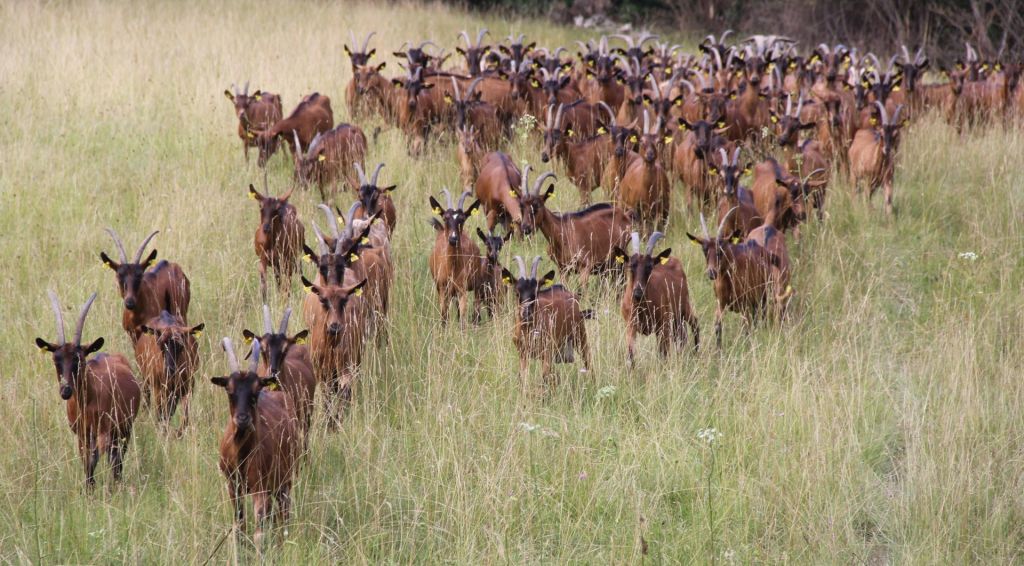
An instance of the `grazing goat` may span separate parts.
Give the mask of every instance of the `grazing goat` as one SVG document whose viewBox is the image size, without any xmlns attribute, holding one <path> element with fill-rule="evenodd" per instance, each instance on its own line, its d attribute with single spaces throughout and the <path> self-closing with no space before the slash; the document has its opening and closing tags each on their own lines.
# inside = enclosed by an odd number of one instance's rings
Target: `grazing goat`
<svg viewBox="0 0 1024 566">
<path fill-rule="evenodd" d="M 113 261 L 102 251 L 100 255 L 102 262 L 115 273 L 115 277 L 124 305 L 122 325 L 134 344 L 141 333 L 141 328 L 145 323 L 165 310 L 187 322 L 187 314 L 190 302 L 190 282 L 180 265 L 162 260 L 151 271 L 149 268 L 158 255 L 155 249 L 143 262 L 142 255 L 148 243 L 160 232 L 154 231 L 145 239 L 138 249 L 133 260 L 129 262 L 123 243 L 113 229 L 107 228 L 107 232 L 112 238 L 119 253 L 120 263 Z"/>
<path fill-rule="evenodd" d="M 267 290 L 266 273 L 268 266 L 272 269 L 278 289 L 289 292 L 291 277 L 295 273 L 305 234 L 305 230 L 294 206 L 288 202 L 293 192 L 293 188 L 277 199 L 268 193 L 262 194 L 250 183 L 248 195 L 260 205 L 260 225 L 256 230 L 254 237 L 254 249 L 259 262 L 260 287 L 262 297 L 266 300 Z"/>
<path fill-rule="evenodd" d="M 275 499 L 277 503 L 276 519 L 279 526 L 288 521 L 291 504 L 290 492 L 299 453 L 298 425 L 294 410 L 286 394 L 278 390 L 278 379 L 272 376 L 261 377 L 257 371 L 260 358 L 260 342 L 254 342 L 248 371 L 240 370 L 231 339 L 224 337 L 222 342 L 231 374 L 225 377 L 211 377 L 211 383 L 225 389 L 229 403 L 229 419 L 220 443 L 220 468 L 227 480 L 229 496 L 234 507 L 236 527 L 244 530 L 245 524 L 244 496 L 252 496 L 256 527 L 254 538 L 257 547 L 261 546 L 264 527 L 269 525 Z"/>
<path fill-rule="evenodd" d="M 501 152 L 491 152 L 484 155 L 480 163 L 474 185 L 475 198 L 480 201 L 487 218 L 487 229 L 492 232 L 498 223 L 502 224 L 507 232 L 518 229 L 522 221 L 522 214 L 519 200 L 520 195 L 515 188 L 521 186 L 521 172 L 508 155 Z"/>
<path fill-rule="evenodd" d="M 248 123 L 247 128 L 256 135 L 256 139 L 260 150 L 260 160 L 263 164 L 277 151 L 279 137 L 283 139 L 291 148 L 298 169 L 298 147 L 293 145 L 299 143 L 308 147 L 317 133 L 322 133 L 332 129 L 334 125 L 333 113 L 329 97 L 314 92 L 303 99 L 288 117 L 278 121 L 272 126 L 266 129 L 258 130 Z"/>
<path fill-rule="evenodd" d="M 451 196 L 448 190 L 444 188 L 443 192 L 446 198 L 446 207 L 443 208 L 433 196 L 428 198 L 432 211 L 442 219 L 431 218 L 431 223 L 436 233 L 433 249 L 429 259 L 429 266 L 437 293 L 442 325 L 446 325 L 448 321 L 448 311 L 450 303 L 455 298 L 458 302 L 460 322 L 464 327 L 467 317 L 468 294 L 480 268 L 480 250 L 465 233 L 464 224 L 471 215 L 476 214 L 480 205 L 479 200 L 475 200 L 468 208 L 464 208 L 465 201 L 472 194 L 467 190 L 460 196 L 457 207 L 453 207 Z"/>
<path fill-rule="evenodd" d="M 726 238 L 721 230 L 728 218 L 723 218 L 715 237 L 709 236 L 704 218 L 701 213 L 701 223 L 704 236 L 700 237 L 687 233 L 688 238 L 701 248 L 707 264 L 707 276 L 712 282 L 717 301 L 715 329 L 717 346 L 721 348 L 722 322 L 725 312 L 729 310 L 740 313 L 748 324 L 772 304 L 779 305 L 787 302 L 793 290 L 787 286 L 781 294 L 772 284 L 773 269 L 779 269 L 782 260 L 753 239 L 739 244 L 740 236 L 735 233 Z"/>
<path fill-rule="evenodd" d="M 615 261 L 626 266 L 628 278 L 621 302 L 621 312 L 626 325 L 627 363 L 633 366 L 636 334 L 648 335 L 657 334 L 659 342 L 659 352 L 662 357 L 667 357 L 673 343 L 681 347 L 686 343 L 686 324 L 692 329 L 695 351 L 699 345 L 699 326 L 690 301 L 686 276 L 678 259 L 670 257 L 671 248 L 667 248 L 657 255 L 653 255 L 654 246 L 665 236 L 660 232 L 653 233 L 648 240 L 645 251 L 641 253 L 639 233 L 631 232 L 631 255 L 616 245 L 613 254 Z"/>
<path fill-rule="evenodd" d="M 593 317 L 591 311 L 582 311 L 575 295 L 561 285 L 553 285 L 555 274 L 553 270 L 538 279 L 537 272 L 542 257 L 534 257 L 529 277 L 522 257 L 514 256 L 520 272 L 517 278 L 507 269 L 502 269 L 503 281 L 514 289 L 518 305 L 513 332 L 513 342 L 519 353 L 520 368 L 519 373 L 521 382 L 525 383 L 530 359 L 540 359 L 542 363 L 542 375 L 546 384 L 553 384 L 555 376 L 551 366 L 555 363 L 575 363 L 575 352 L 579 352 L 583 359 L 581 373 L 589 372 L 591 362 L 584 320 Z"/>
<path fill-rule="evenodd" d="M 198 365 L 198 343 L 196 339 L 202 334 L 204 324 L 189 326 L 178 316 L 163 311 L 141 328 L 142 334 L 135 344 L 135 357 L 143 379 L 145 396 L 152 399 L 155 404 L 157 420 L 163 428 L 168 426 L 180 402 L 182 409 L 180 424 L 177 433 L 181 434 L 189 425 L 189 408 L 194 374 Z"/>
<path fill-rule="evenodd" d="M 328 195 L 325 191 L 325 186 L 334 187 L 342 179 L 351 188 L 357 188 L 354 164 L 363 162 L 367 151 L 367 138 L 359 127 L 343 123 L 324 133 L 317 133 L 304 154 L 297 132 L 293 132 L 296 155 L 296 179 L 303 185 L 316 182 L 322 200 L 327 200 Z"/>
<path fill-rule="evenodd" d="M 541 189 L 544 181 L 549 177 L 554 177 L 553 173 L 546 173 L 537 178 L 531 192 L 527 179 L 529 171 L 528 167 L 524 171 L 522 188 L 523 233 L 528 235 L 538 228 L 548 242 L 548 254 L 563 273 L 570 272 L 581 274 L 581 285 L 586 286 L 590 274 L 613 270 L 616 265 L 612 260 L 612 251 L 616 246 L 623 247 L 629 236 L 631 219 L 627 212 L 609 203 L 598 204 L 570 213 L 557 213 L 547 209 L 546 202 L 555 194 L 553 183 L 542 194 Z"/>
<path fill-rule="evenodd" d="M 56 295 L 51 289 L 48 294 L 56 320 L 57 342 L 51 343 L 36 337 L 35 344 L 41 351 L 51 353 L 59 381 L 59 394 L 66 403 L 66 412 L 70 426 L 77 439 L 79 453 L 84 467 L 87 489 L 91 490 L 95 485 L 95 469 L 101 454 L 106 454 L 111 465 L 114 480 L 119 481 L 122 475 L 124 455 L 128 447 L 134 422 L 141 400 L 140 388 L 132 373 L 128 360 L 121 354 L 100 354 L 90 359 L 86 358 L 103 347 L 104 340 L 101 336 L 88 345 L 82 345 L 81 340 L 87 314 L 97 295 L 93 293 L 80 312 L 72 342 L 66 342 L 63 313 Z"/>
<path fill-rule="evenodd" d="M 895 154 L 899 144 L 901 127 L 900 116 L 902 106 L 897 106 L 891 121 L 883 105 L 876 100 L 875 104 L 881 116 L 881 122 L 875 127 L 858 130 L 848 151 L 852 184 L 856 193 L 860 193 L 860 182 L 867 182 L 868 188 L 867 197 L 869 201 L 879 187 L 884 187 L 886 212 L 891 214 L 893 209 L 893 182 L 895 163 Z"/>
<path fill-rule="evenodd" d="M 645 109 L 643 131 L 640 141 L 639 155 L 626 166 L 620 186 L 619 201 L 625 209 L 634 211 L 636 220 L 643 226 L 652 227 L 664 225 L 668 219 L 670 203 L 670 186 L 667 175 L 660 159 L 662 146 L 667 138 L 659 133 L 662 128 L 660 123 L 652 127 L 650 115 Z"/>
<path fill-rule="evenodd" d="M 243 336 L 247 343 L 252 344 L 258 343 L 261 356 L 257 374 L 276 378 L 282 390 L 289 395 L 303 433 L 308 433 L 312 419 L 316 382 L 308 349 L 305 344 L 309 333 L 303 330 L 292 336 L 288 336 L 288 324 L 293 309 L 286 308 L 282 317 L 278 331 L 274 332 L 269 306 L 263 305 L 264 334 L 258 335 L 247 329 L 243 330 Z"/>
<path fill-rule="evenodd" d="M 244 155 L 247 162 L 249 158 L 249 147 L 258 147 L 256 136 L 250 128 L 261 130 L 270 129 L 283 115 L 281 99 L 279 95 L 258 90 L 251 95 L 248 94 L 249 83 L 247 81 L 242 92 L 232 85 L 233 91 L 225 89 L 224 96 L 233 103 L 236 117 L 239 119 L 238 132 L 239 137 L 242 141 Z M 258 162 L 261 167 L 265 164 L 265 160 L 261 157 Z"/>
</svg>

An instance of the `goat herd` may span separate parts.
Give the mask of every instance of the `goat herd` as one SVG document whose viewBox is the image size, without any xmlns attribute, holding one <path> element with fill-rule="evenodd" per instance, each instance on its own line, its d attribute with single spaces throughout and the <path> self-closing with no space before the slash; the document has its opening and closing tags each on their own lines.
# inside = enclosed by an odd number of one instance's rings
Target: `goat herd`
<svg viewBox="0 0 1024 566">
<path fill-rule="evenodd" d="M 810 209 L 823 221 L 827 182 L 835 171 L 848 173 L 856 190 L 884 188 L 886 210 L 892 211 L 894 163 L 901 131 L 908 119 L 934 106 L 958 126 L 1024 108 L 1024 89 L 1017 86 L 1021 68 L 981 60 L 971 46 L 941 84 L 922 84 L 929 59 L 904 48 L 884 66 L 874 55 L 824 44 L 803 55 L 787 37 L 755 36 L 737 45 L 726 45 L 727 34 L 706 37 L 693 56 L 650 35 L 605 37 L 581 44 L 575 59 L 512 36 L 500 45 L 487 45 L 485 29 L 474 38 L 463 32 L 465 69 L 445 68 L 448 55 L 428 52 L 429 41 L 394 53 L 405 73 L 386 79 L 367 38 L 345 47 L 355 74 L 344 95 L 352 117 L 377 113 L 406 133 L 414 156 L 442 129 L 455 130 L 464 192 L 455 198 L 443 189 L 443 202 L 428 196 L 436 236 L 429 259 L 442 323 L 447 323 L 450 301 L 457 300 L 461 325 L 500 307 L 507 288 L 518 299 L 513 334 L 524 378 L 530 359 L 541 359 L 545 382 L 552 382 L 554 363 L 573 363 L 579 353 L 583 373 L 591 367 L 584 321 L 591 316 L 574 293 L 555 282 L 555 270 L 539 275 L 542 258 L 515 258 L 516 272 L 501 265 L 501 250 L 508 240 L 543 233 L 552 261 L 562 273 L 577 273 L 583 290 L 591 273 L 626 281 L 621 303 L 631 363 L 637 333 L 657 336 L 661 356 L 685 345 L 688 326 L 696 349 L 700 336 L 681 263 L 660 246 L 678 178 L 687 206 L 700 211 L 701 233 L 687 237 L 702 250 L 717 300 L 715 334 L 720 345 L 723 313 L 736 310 L 748 321 L 761 316 L 781 317 L 793 294 L 785 233 L 795 236 Z M 230 417 L 220 445 L 221 463 L 239 524 L 244 523 L 244 495 L 253 496 L 258 537 L 276 499 L 278 520 L 287 520 L 294 465 L 304 450 L 318 383 L 333 427 L 349 402 L 367 342 L 385 342 L 390 289 L 394 278 L 391 238 L 398 216 L 388 187 L 379 182 L 384 163 L 366 174 L 367 137 L 357 125 L 335 124 L 329 97 L 310 93 L 284 118 L 280 95 L 246 87 L 225 91 L 235 108 L 245 155 L 254 146 L 263 167 L 282 141 L 290 147 L 298 186 L 317 185 L 324 202 L 345 187 L 356 192 L 356 203 L 337 211 L 322 203 L 326 234 L 314 223 L 315 249 L 307 246 L 304 227 L 287 193 L 278 197 L 248 186 L 261 211 L 254 242 L 264 300 L 268 267 L 281 290 L 288 288 L 301 258 L 317 267 L 315 282 L 303 277 L 305 331 L 289 335 L 290 308 L 277 325 L 264 304 L 262 333 L 241 332 L 251 349 L 246 367 L 241 367 L 231 338 L 222 339 L 231 375 L 210 380 L 228 393 Z M 67 340 L 59 298 L 50 291 L 58 340 L 35 342 L 52 355 L 90 488 L 99 456 L 106 453 L 118 480 L 136 415 L 145 397 L 165 428 L 181 404 L 180 427 L 185 427 L 202 326 L 187 323 L 191 283 L 180 265 L 144 254 L 156 231 L 144 240 L 131 259 L 116 232 L 109 230 L 119 257 L 100 256 L 115 275 L 124 305 L 122 325 L 133 343 L 140 381 L 122 354 L 98 354 L 104 338 L 83 345 L 83 327 L 95 293 L 80 311 L 72 341 Z M 514 129 L 534 128 L 528 115 L 546 117 L 538 126 L 543 162 L 557 161 L 579 193 L 583 209 L 561 213 L 547 207 L 554 190 L 552 171 L 537 175 L 498 149 Z M 482 211 L 487 226 L 474 229 L 485 253 L 467 233 L 466 221 Z M 588 205 L 595 188 L 602 187 L 611 202 Z M 717 208 L 717 228 L 709 231 L 703 213 Z M 752 172 L 749 188 L 739 183 Z"/>
</svg>

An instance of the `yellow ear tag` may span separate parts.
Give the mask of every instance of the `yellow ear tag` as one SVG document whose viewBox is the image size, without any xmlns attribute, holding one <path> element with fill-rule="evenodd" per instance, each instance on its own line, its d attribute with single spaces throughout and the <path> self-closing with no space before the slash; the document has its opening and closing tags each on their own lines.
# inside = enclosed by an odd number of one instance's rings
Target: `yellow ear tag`
<svg viewBox="0 0 1024 566">
<path fill-rule="evenodd" d="M 311 287 L 313 286 L 304 286 L 304 290 L 308 293 L 312 293 L 313 288 Z"/>
<path fill-rule="evenodd" d="M 731 94 L 730 97 L 731 100 L 735 100 L 737 97 L 737 95 L 735 94 Z"/>
<path fill-rule="evenodd" d="M 251 132 L 247 131 L 246 134 L 247 138 L 252 139 L 254 139 L 256 135 Z"/>
<path fill-rule="evenodd" d="M 321 162 L 325 161 L 326 159 L 327 158 L 323 155 L 319 155 L 318 157 L 318 161 Z"/>
<path fill-rule="evenodd" d="M 364 289 L 360 288 L 353 293 L 357 296 L 362 296 L 363 294 L 363 290 Z"/>
<path fill-rule="evenodd" d="M 726 127 L 726 123 L 723 121 L 719 121 L 717 124 L 718 129 L 721 129 Z"/>
<path fill-rule="evenodd" d="M 197 331 L 193 331 L 192 335 L 193 337 L 198 339 L 199 338 L 202 336 L 203 332 L 202 330 L 195 330 Z"/>
<path fill-rule="evenodd" d="M 552 279 L 545 279 L 542 283 L 542 285 L 546 286 L 554 283 L 554 280 Z"/>
<path fill-rule="evenodd" d="M 681 106 L 683 102 L 682 99 L 679 99 L 675 101 L 675 105 L 677 106 Z"/>
<path fill-rule="evenodd" d="M 245 344 L 251 344 L 253 341 L 253 337 L 248 336 L 244 337 Z"/>
<path fill-rule="evenodd" d="M 749 175 L 751 174 L 751 170 L 748 168 L 744 168 L 743 170 L 743 174 L 745 175 Z"/>
<path fill-rule="evenodd" d="M 252 191 L 251 190 L 248 194 L 250 199 L 254 200 L 258 200 L 258 197 L 256 193 Z"/>
<path fill-rule="evenodd" d="M 313 256 L 309 254 L 306 254 L 302 256 L 303 260 L 309 263 L 314 263 L 315 260 L 314 260 Z"/>
<path fill-rule="evenodd" d="M 714 167 L 710 168 L 709 167 L 709 172 L 714 175 L 718 174 L 718 169 Z"/>
<path fill-rule="evenodd" d="M 534 80 L 531 82 L 531 86 L 534 88 L 538 88 L 540 87 L 540 83 L 536 80 Z"/>
<path fill-rule="evenodd" d="M 789 65 L 789 69 L 795 69 L 797 66 L 795 62 L 791 62 Z"/>
<path fill-rule="evenodd" d="M 512 283 L 511 279 L 507 277 L 503 277 L 502 279 L 503 283 L 507 284 L 511 284 Z"/>
<path fill-rule="evenodd" d="M 473 216 L 479 214 L 479 208 L 474 208 L 471 213 L 470 215 Z"/>
<path fill-rule="evenodd" d="M 872 118 L 869 119 L 869 123 L 872 125 L 877 125 L 877 119 L 872 117 Z"/>
<path fill-rule="evenodd" d="M 303 345 L 306 343 L 306 339 L 304 338 L 298 338 L 295 340 L 295 344 L 298 345 Z"/>
<path fill-rule="evenodd" d="M 597 131 L 597 132 L 599 135 L 603 135 L 607 133 L 607 130 L 603 127 L 599 127 Z"/>
<path fill-rule="evenodd" d="M 634 135 L 630 137 L 629 140 L 632 143 L 637 143 L 638 139 L 637 136 Z"/>
<path fill-rule="evenodd" d="M 770 117 L 772 123 L 778 123 L 778 117 L 773 115 L 771 118 Z"/>
<path fill-rule="evenodd" d="M 510 189 L 509 193 L 511 197 L 516 197 L 516 193 L 515 191 Z"/>
<path fill-rule="evenodd" d="M 673 137 L 671 136 L 667 136 L 664 138 L 664 142 L 667 144 L 672 142 L 673 141 Z"/>
<path fill-rule="evenodd" d="M 570 137 L 572 137 L 574 136 L 574 132 L 572 129 L 568 129 L 567 131 L 567 135 Z"/>
<path fill-rule="evenodd" d="M 624 257 L 622 256 L 616 256 L 615 259 L 616 262 L 622 264 L 624 263 Z"/>
<path fill-rule="evenodd" d="M 741 241 L 742 240 L 738 237 L 734 237 L 729 241 L 734 244 L 739 244 Z"/>
<path fill-rule="evenodd" d="M 439 208 L 435 208 L 437 207 L 433 208 L 433 213 L 438 215 L 442 215 L 443 213 L 443 211 Z"/>
<path fill-rule="evenodd" d="M 445 94 L 444 99 L 447 104 L 451 104 L 452 103 L 452 99 L 450 96 L 446 95 Z"/>
<path fill-rule="evenodd" d="M 275 382 L 271 382 L 267 387 L 270 391 L 278 391 L 280 387 L 279 383 Z"/>
<path fill-rule="evenodd" d="M 892 88 L 892 92 L 897 92 L 901 90 L 899 86 L 898 85 L 893 87 Z"/>
<path fill-rule="evenodd" d="M 350 254 L 349 259 L 350 263 L 354 263 L 358 261 L 359 261 L 359 256 L 353 253 L 354 254 Z"/>
<path fill-rule="evenodd" d="M 701 242 L 700 242 L 696 240 L 690 240 L 692 244 L 699 247 L 702 245 Z"/>
<path fill-rule="evenodd" d="M 660 259 L 660 263 L 663 265 L 668 263 L 669 258 L 665 257 Z"/>
<path fill-rule="evenodd" d="M 262 95 L 255 95 L 255 100 L 257 101 L 261 101 L 262 99 Z"/>
</svg>

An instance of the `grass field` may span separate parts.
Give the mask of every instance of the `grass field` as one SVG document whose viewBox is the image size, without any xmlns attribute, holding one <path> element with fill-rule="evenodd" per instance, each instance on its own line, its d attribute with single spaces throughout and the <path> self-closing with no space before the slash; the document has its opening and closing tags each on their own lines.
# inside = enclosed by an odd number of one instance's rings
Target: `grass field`
<svg viewBox="0 0 1024 566">
<path fill-rule="evenodd" d="M 809 224 L 792 248 L 797 296 L 788 322 L 745 332 L 735 314 L 727 317 L 723 350 L 713 348 L 714 300 L 699 252 L 683 236 L 700 226 L 676 196 L 667 243 L 683 262 L 707 346 L 660 361 L 652 339 L 643 339 L 637 367 L 628 371 L 616 289 L 592 285 L 583 300 L 598 316 L 587 324 L 596 363 L 589 376 L 563 365 L 561 386 L 548 398 L 525 394 L 518 383 L 509 312 L 466 333 L 439 325 L 426 259 L 433 239 L 426 196 L 459 184 L 454 146 L 444 139 L 417 161 L 407 157 L 404 137 L 387 127 L 370 149 L 371 161 L 385 161 L 384 181 L 398 184 L 399 224 L 394 243 L 397 272 L 388 346 L 370 351 L 350 415 L 336 434 L 317 429 L 298 477 L 288 537 L 264 556 L 278 562 L 636 563 L 1012 563 L 1024 560 L 1024 300 L 1024 167 L 1021 129 L 996 127 L 964 136 L 927 116 L 909 129 L 900 152 L 894 218 L 851 198 L 840 180 L 831 191 L 828 222 Z M 342 96 L 350 68 L 341 48 L 350 30 L 375 31 L 379 55 L 408 40 L 431 38 L 450 47 L 459 29 L 487 25 L 500 36 L 520 30 L 544 44 L 562 44 L 584 36 L 537 22 L 486 21 L 439 6 L 269 2 L 221 3 L 8 2 L 0 5 L 0 125 L 1 266 L 0 401 L 0 561 L 27 563 L 160 563 L 252 561 L 252 547 L 230 535 L 231 513 L 216 447 L 227 418 L 226 396 L 207 379 L 226 371 L 219 338 L 259 326 L 259 292 L 252 242 L 258 211 L 244 190 L 262 175 L 243 160 L 231 110 L 221 93 L 234 81 L 282 93 L 286 110 L 313 89 L 333 97 L 336 121 L 348 120 Z M 99 251 L 113 249 L 103 227 L 114 226 L 133 248 L 153 228 L 160 256 L 182 263 L 192 282 L 191 322 L 206 322 L 191 427 L 181 440 L 162 436 L 149 412 L 139 416 L 122 486 L 110 490 L 109 468 L 100 464 L 100 488 L 88 495 L 50 360 L 31 344 L 35 336 L 55 337 L 45 289 L 55 288 L 68 309 L 99 292 L 85 336 L 106 336 L 106 350 L 131 354 L 113 276 L 98 260 Z M 282 192 L 291 180 L 290 163 L 280 154 L 270 162 L 271 190 Z M 515 158 L 539 165 L 538 143 L 518 140 L 508 148 Z M 293 198 L 309 228 L 317 198 L 309 191 Z M 575 207 L 576 191 L 560 180 L 555 209 Z M 543 238 L 510 246 L 516 254 L 543 253 Z M 697 434 L 710 427 L 722 434 L 713 444 Z M 298 306 L 302 290 L 296 280 L 290 304 Z"/>
</svg>

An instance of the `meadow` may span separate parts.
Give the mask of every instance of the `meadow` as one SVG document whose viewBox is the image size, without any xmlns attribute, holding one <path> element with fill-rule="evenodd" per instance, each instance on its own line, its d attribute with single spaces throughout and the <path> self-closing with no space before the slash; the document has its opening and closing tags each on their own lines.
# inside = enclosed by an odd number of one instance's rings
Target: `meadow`
<svg viewBox="0 0 1024 566">
<path fill-rule="evenodd" d="M 791 246 L 796 294 L 788 320 L 744 330 L 737 315 L 727 316 L 723 349 L 713 347 L 714 298 L 700 252 L 684 235 L 700 227 L 677 193 L 665 244 L 684 265 L 704 340 L 701 349 L 658 359 L 654 339 L 642 339 L 635 368 L 627 369 L 618 288 L 592 281 L 582 300 L 598 317 L 587 323 L 595 365 L 589 375 L 561 365 L 561 383 L 548 395 L 533 394 L 541 373 L 534 364 L 531 384 L 520 386 L 510 308 L 479 327 L 440 326 L 427 259 L 433 240 L 427 196 L 461 184 L 451 135 L 436 140 L 419 160 L 408 157 L 404 135 L 375 118 L 359 123 L 364 130 L 383 129 L 369 151 L 371 164 L 384 161 L 383 183 L 397 185 L 396 277 L 386 346 L 370 347 L 353 406 L 337 433 L 317 425 L 298 477 L 288 534 L 265 550 L 264 559 L 284 563 L 710 563 L 1016 563 L 1024 560 L 1024 185 L 1024 139 L 1019 125 L 997 125 L 960 135 L 935 115 L 924 115 L 905 132 L 897 171 L 895 216 L 852 197 L 841 175 L 831 185 L 826 222 L 810 222 Z M 281 93 L 286 111 L 314 89 L 332 98 L 336 122 L 349 121 L 342 94 L 351 72 L 342 48 L 350 30 L 375 32 L 379 58 L 407 40 L 428 39 L 453 47 L 458 30 L 487 25 L 498 38 L 518 31 L 551 46 L 588 36 L 541 22 L 484 18 L 432 4 L 144 1 L 130 4 L 85 1 L 0 3 L 0 93 L 5 104 L 0 141 L 0 324 L 0 446 L 0 561 L 7 563 L 142 563 L 249 562 L 256 556 L 245 538 L 230 536 L 232 516 L 216 448 L 229 414 L 225 394 L 207 378 L 227 372 L 219 338 L 259 327 L 261 301 L 252 242 L 259 211 L 245 191 L 263 180 L 254 160 L 244 162 L 232 109 L 221 93 L 234 81 Z M 113 488 L 104 462 L 96 492 L 88 494 L 49 356 L 39 354 L 32 340 L 55 335 L 45 289 L 55 289 L 68 309 L 99 291 L 84 336 L 106 338 L 105 351 L 131 353 L 113 274 L 101 264 L 98 253 L 115 249 L 102 228 L 113 226 L 131 247 L 156 228 L 155 250 L 182 265 L 193 283 L 190 323 L 206 322 L 192 408 L 193 424 L 180 439 L 160 434 L 149 411 L 139 417 L 121 485 Z M 291 163 L 282 151 L 269 162 L 269 185 L 278 194 L 292 183 Z M 515 137 L 505 149 L 518 160 L 540 165 L 537 138 Z M 311 190 L 293 197 L 309 233 L 319 196 Z M 560 179 L 554 209 L 576 208 L 577 191 Z M 272 296 L 272 311 L 299 306 L 303 292 L 296 277 L 290 297 Z M 539 236 L 506 247 L 521 255 L 545 253 Z"/>
</svg>

